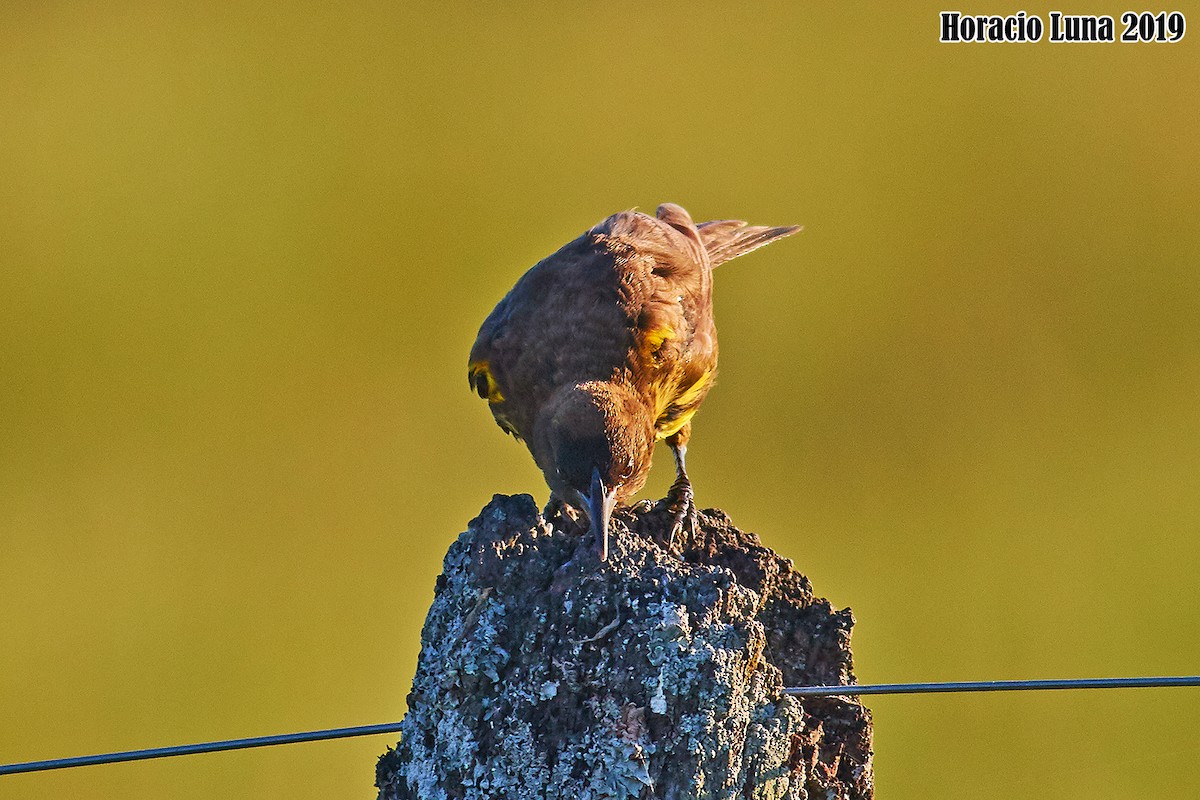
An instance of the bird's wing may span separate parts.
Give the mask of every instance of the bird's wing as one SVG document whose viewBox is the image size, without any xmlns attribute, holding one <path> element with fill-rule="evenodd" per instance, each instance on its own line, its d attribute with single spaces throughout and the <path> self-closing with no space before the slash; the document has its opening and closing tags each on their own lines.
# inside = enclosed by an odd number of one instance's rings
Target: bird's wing
<svg viewBox="0 0 1200 800">
<path fill-rule="evenodd" d="M 618 260 L 622 270 L 622 286 L 634 339 L 627 361 L 633 382 L 655 414 L 657 438 L 668 438 L 685 426 L 712 385 L 716 374 L 717 348 L 711 296 L 711 269 L 701 237 L 686 210 L 674 204 L 665 204 L 659 207 L 655 218 L 629 211 L 612 216 L 602 224 L 615 252 L 626 254 Z"/>
<path fill-rule="evenodd" d="M 653 262 L 637 323 L 639 351 L 636 355 L 642 385 L 649 387 L 657 417 L 655 429 L 659 438 L 669 438 L 680 432 L 687 424 L 715 382 L 718 352 L 712 305 L 711 268 L 800 230 L 800 226 L 750 226 L 742 221 L 733 220 L 709 222 L 696 226 L 686 211 L 678 205 L 666 204 L 659 207 L 655 219 L 642 215 L 622 217 L 622 228 L 637 235 L 625 234 L 636 242 L 635 249 Z"/>
</svg>

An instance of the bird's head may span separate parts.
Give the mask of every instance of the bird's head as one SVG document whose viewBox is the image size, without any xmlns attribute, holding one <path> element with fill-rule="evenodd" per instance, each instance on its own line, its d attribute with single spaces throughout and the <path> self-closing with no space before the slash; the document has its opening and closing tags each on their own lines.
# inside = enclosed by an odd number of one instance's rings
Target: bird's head
<svg viewBox="0 0 1200 800">
<path fill-rule="evenodd" d="M 539 459 L 549 484 L 558 495 L 589 513 L 592 531 L 600 539 L 602 556 L 606 555 L 608 521 L 617 502 L 626 500 L 644 485 L 649 470 L 655 439 L 652 414 L 632 390 L 622 384 L 605 381 L 591 381 L 564 388 L 555 395 L 546 408 L 543 447 L 548 459 Z"/>
</svg>

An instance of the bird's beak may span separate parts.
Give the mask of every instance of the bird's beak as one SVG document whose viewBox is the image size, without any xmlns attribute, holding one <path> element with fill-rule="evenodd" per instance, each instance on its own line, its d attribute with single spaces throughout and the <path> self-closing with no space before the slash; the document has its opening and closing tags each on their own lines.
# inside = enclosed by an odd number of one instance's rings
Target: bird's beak
<svg viewBox="0 0 1200 800">
<path fill-rule="evenodd" d="M 588 498 L 588 506 L 591 533 L 595 536 L 598 544 L 601 561 L 607 560 L 609 522 L 615 502 L 616 487 L 609 488 L 604 485 L 598 468 L 594 468 Z"/>
</svg>

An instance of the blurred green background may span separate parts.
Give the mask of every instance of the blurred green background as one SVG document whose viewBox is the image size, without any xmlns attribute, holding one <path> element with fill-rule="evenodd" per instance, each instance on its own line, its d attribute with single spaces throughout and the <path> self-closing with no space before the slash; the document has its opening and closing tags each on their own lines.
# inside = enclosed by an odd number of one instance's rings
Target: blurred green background
<svg viewBox="0 0 1200 800">
<path fill-rule="evenodd" d="M 0 762 L 394 720 L 402 716 L 424 615 L 445 548 L 494 492 L 548 492 L 525 450 L 499 431 L 465 379 L 466 356 L 480 321 L 524 269 L 611 212 L 675 200 L 697 217 L 805 224 L 805 233 L 719 270 L 716 298 L 723 353 L 721 382 L 698 417 L 689 461 L 701 506 L 720 506 L 807 572 L 821 594 L 856 611 L 855 652 L 862 682 L 1200 673 L 1200 136 L 1200 32 L 1174 45 L 939 45 L 938 7 L 663 4 L 288 5 L 43 2 L 7 8 L 0 26 Z M 880 798 L 1194 798 L 1200 691 L 873 698 Z M 391 736 L 0 778 L 0 798 L 372 797 L 373 763 Z M 665 449 L 646 497 L 663 493 L 672 475 Z M 1196 26 L 1200 7 L 1177 5 Z"/>
</svg>

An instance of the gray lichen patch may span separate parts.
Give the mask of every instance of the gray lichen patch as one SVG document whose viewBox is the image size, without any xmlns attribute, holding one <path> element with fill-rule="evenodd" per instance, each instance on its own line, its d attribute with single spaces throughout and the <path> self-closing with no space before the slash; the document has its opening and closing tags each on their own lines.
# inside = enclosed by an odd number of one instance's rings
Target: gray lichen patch
<svg viewBox="0 0 1200 800">
<path fill-rule="evenodd" d="M 871 798 L 871 717 L 862 705 L 842 699 L 795 699 L 781 693 L 785 685 L 850 682 L 853 678 L 849 639 L 852 616 L 813 596 L 810 583 L 787 562 L 738 529 L 719 511 L 702 511 L 699 528 L 680 554 L 659 546 L 671 521 L 664 508 L 644 503 L 616 514 L 609 559 L 601 563 L 574 523 L 562 516 L 543 520 L 530 496 L 496 496 L 449 549 L 422 635 L 422 648 L 399 744 L 380 759 L 376 776 L 380 800 L 420 800 L 691 798 Z"/>
</svg>

